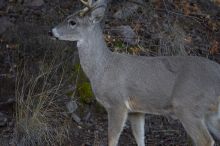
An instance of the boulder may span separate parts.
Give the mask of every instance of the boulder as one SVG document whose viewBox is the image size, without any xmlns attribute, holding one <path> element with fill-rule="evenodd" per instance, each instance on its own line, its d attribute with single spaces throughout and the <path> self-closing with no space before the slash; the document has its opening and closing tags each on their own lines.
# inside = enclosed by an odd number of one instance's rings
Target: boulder
<svg viewBox="0 0 220 146">
<path fill-rule="evenodd" d="M 6 115 L 0 112 L 0 127 L 3 127 L 7 125 L 8 119 Z"/>
<path fill-rule="evenodd" d="M 118 35 L 122 36 L 124 42 L 125 42 L 131 45 L 135 45 L 137 42 L 137 38 L 136 34 L 133 30 L 129 25 L 121 25 L 123 26 L 118 26 L 113 28 L 112 30 L 114 31 L 112 32 Z"/>
</svg>

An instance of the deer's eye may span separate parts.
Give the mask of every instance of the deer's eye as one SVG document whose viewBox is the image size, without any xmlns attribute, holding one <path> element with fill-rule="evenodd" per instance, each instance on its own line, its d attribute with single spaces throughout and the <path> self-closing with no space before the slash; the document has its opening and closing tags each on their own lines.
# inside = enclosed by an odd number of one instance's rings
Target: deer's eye
<svg viewBox="0 0 220 146">
<path fill-rule="evenodd" d="M 75 26 L 76 24 L 76 22 L 74 20 L 70 20 L 69 22 L 70 26 Z"/>
</svg>

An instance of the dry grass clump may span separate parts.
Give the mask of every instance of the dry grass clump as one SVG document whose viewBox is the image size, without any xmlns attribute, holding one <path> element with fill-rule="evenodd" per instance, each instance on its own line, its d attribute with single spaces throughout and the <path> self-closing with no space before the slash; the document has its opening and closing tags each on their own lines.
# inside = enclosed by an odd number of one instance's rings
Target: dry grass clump
<svg viewBox="0 0 220 146">
<path fill-rule="evenodd" d="M 47 81 L 49 72 L 40 74 L 36 77 L 32 77 L 27 80 L 23 75 L 23 81 L 18 80 L 16 96 L 17 97 L 16 116 L 16 133 L 19 140 L 19 145 L 43 145 L 47 144 L 48 145 L 56 143 L 61 143 L 65 142 L 63 140 L 67 138 L 69 125 L 68 124 L 68 118 L 63 113 L 65 112 L 59 104 L 59 93 L 61 88 L 61 84 L 51 86 Z M 39 84 L 43 82 L 42 86 Z"/>
<path fill-rule="evenodd" d="M 66 76 L 67 72 L 66 68 L 65 56 L 62 56 L 63 53 L 57 51 L 56 54 L 50 54 L 49 53 L 50 57 L 45 56 L 43 61 L 39 61 L 35 65 L 27 61 L 23 61 L 23 62 L 18 69 L 16 84 L 16 125 L 15 132 L 16 140 L 18 145 L 24 146 L 57 145 L 63 145 L 69 140 L 70 126 L 71 121 L 67 114 L 65 103 L 68 99 L 63 92 L 63 89 L 67 81 Z M 52 56 L 56 57 L 49 58 Z"/>
</svg>

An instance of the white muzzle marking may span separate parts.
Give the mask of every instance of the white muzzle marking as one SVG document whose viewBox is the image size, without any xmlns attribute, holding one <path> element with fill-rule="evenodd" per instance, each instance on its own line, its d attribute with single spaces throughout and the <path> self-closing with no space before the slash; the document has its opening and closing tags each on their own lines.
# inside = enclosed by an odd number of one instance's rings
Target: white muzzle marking
<svg viewBox="0 0 220 146">
<path fill-rule="evenodd" d="M 53 28 L 52 31 L 53 35 L 58 38 L 60 37 L 59 33 L 58 33 L 56 28 Z"/>
</svg>

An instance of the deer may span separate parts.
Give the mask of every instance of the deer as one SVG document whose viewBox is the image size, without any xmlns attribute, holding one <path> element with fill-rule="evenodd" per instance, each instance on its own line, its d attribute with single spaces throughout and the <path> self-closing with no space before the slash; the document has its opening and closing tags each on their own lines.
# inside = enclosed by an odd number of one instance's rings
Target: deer
<svg viewBox="0 0 220 146">
<path fill-rule="evenodd" d="M 51 34 L 55 39 L 69 41 L 76 41 L 81 65 L 90 82 L 97 101 L 106 109 L 108 117 L 108 146 L 117 146 L 118 142 L 126 121 L 130 120 L 132 132 L 138 146 L 145 146 L 145 133 L 144 129 L 145 123 L 145 114 L 151 114 L 171 117 L 180 121 L 188 135 L 191 137 L 196 146 L 214 146 L 215 139 L 220 139 L 220 64 L 203 57 L 189 56 L 159 56 L 155 57 L 147 56 L 138 56 L 113 52 L 109 50 L 105 41 L 101 25 L 100 25 L 105 13 L 107 6 L 107 0 L 80 0 L 86 7 L 69 16 L 61 23 L 52 29 Z"/>
</svg>

